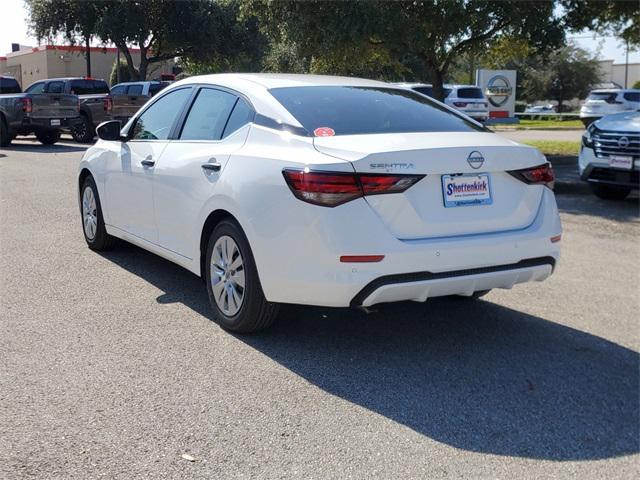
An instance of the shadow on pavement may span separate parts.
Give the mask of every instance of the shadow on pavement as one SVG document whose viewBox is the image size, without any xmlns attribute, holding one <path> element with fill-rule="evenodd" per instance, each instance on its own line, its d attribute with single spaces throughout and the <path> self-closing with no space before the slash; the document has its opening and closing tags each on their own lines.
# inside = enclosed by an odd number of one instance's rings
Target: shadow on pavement
<svg viewBox="0 0 640 480">
<path fill-rule="evenodd" d="M 59 143 L 52 145 L 44 145 L 36 141 L 15 141 L 8 147 L 3 147 L 0 152 L 5 151 L 30 152 L 41 153 L 58 153 L 81 152 L 85 151 L 91 145 L 83 145 L 79 144 L 75 145 L 71 144 Z"/>
<path fill-rule="evenodd" d="M 534 316 L 483 300 L 437 299 L 424 304 L 406 303 L 381 307 L 379 312 L 367 315 L 359 311 L 286 306 L 272 329 L 257 335 L 238 338 L 324 391 L 404 425 L 425 436 L 460 449 L 482 453 L 561 461 L 605 459 L 639 452 L 639 357 L 636 352 L 598 337 Z M 166 292 L 156 300 L 160 303 L 180 302 L 203 315 L 209 317 L 209 307 L 205 290 L 200 280 L 183 269 L 133 246 L 123 245 L 103 256 Z"/>
<path fill-rule="evenodd" d="M 597 197 L 588 190 L 584 194 L 564 195 L 556 195 L 557 204 L 561 213 L 567 213 L 575 215 L 584 215 L 597 216 L 620 222 L 635 221 L 640 220 L 640 203 L 638 197 L 638 193 L 633 192 L 624 200 L 604 200 Z"/>
</svg>

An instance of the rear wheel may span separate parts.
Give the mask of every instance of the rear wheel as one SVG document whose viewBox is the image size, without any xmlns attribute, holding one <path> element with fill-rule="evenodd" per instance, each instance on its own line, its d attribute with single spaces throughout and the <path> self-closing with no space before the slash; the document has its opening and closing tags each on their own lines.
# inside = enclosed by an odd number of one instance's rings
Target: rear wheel
<svg viewBox="0 0 640 480">
<path fill-rule="evenodd" d="M 626 198 L 630 193 L 631 189 L 627 187 L 622 187 L 610 185 L 600 184 L 594 183 L 590 183 L 591 190 L 596 196 L 602 199 L 611 200 L 622 200 Z"/>
<path fill-rule="evenodd" d="M 115 238 L 108 234 L 105 226 L 98 193 L 93 177 L 89 176 L 84 181 L 81 191 L 81 216 L 85 240 L 90 249 L 98 251 L 106 250 L 113 245 Z"/>
<path fill-rule="evenodd" d="M 36 138 L 37 136 L 38 141 L 44 145 L 52 145 L 59 141 L 60 137 L 60 132 L 55 130 L 48 130 L 44 131 L 40 131 L 36 133 Z"/>
<path fill-rule="evenodd" d="M 78 123 L 71 128 L 71 133 L 74 140 L 79 143 L 90 143 L 93 141 L 95 134 L 95 130 L 91 121 L 86 115 L 82 115 L 81 118 L 82 121 Z"/>
<path fill-rule="evenodd" d="M 0 115 L 0 147 L 7 147 L 10 145 L 13 138 L 9 133 L 7 124 L 3 116 Z"/>
<path fill-rule="evenodd" d="M 205 275 L 207 290 L 213 313 L 214 320 L 224 329 L 239 333 L 252 333 L 266 328 L 272 324 L 278 312 L 278 305 L 267 301 L 261 287 L 252 253 L 248 241 L 238 224 L 231 220 L 223 220 L 214 229 L 209 239 L 206 257 L 206 268 Z"/>
</svg>

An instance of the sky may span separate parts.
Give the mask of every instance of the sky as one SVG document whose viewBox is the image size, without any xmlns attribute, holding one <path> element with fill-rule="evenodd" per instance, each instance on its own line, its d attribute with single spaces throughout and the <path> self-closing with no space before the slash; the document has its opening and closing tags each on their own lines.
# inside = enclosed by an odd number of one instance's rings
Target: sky
<svg viewBox="0 0 640 480">
<path fill-rule="evenodd" d="M 11 50 L 11 43 L 19 43 L 24 45 L 37 46 L 37 40 L 28 35 L 26 21 L 27 13 L 25 9 L 23 0 L 0 0 L 2 11 L 0 18 L 0 57 Z M 615 63 L 625 63 L 625 48 L 621 41 L 613 37 L 594 36 L 593 32 L 586 31 L 573 35 L 569 35 L 577 45 L 594 53 L 599 52 L 599 59 L 613 59 Z M 640 62 L 640 52 L 629 52 L 629 63 Z"/>
</svg>

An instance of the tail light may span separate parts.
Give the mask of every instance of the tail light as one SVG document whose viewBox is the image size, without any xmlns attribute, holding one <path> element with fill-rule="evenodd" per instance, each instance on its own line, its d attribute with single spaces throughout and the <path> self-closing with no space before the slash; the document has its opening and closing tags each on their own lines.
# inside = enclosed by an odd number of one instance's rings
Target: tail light
<svg viewBox="0 0 640 480">
<path fill-rule="evenodd" d="M 466 102 L 453 102 L 454 106 L 459 107 L 466 107 L 468 103 Z"/>
<path fill-rule="evenodd" d="M 528 184 L 541 184 L 553 189 L 554 186 L 555 176 L 554 172 L 549 162 L 535 167 L 507 172 L 516 178 Z"/>
<path fill-rule="evenodd" d="M 405 191 L 424 177 L 424 175 L 369 174 L 364 173 L 331 172 L 313 171 L 306 169 L 284 169 L 283 175 L 294 196 L 302 201 L 321 206 L 334 207 L 358 198 L 369 195 L 393 193 L 400 193 Z"/>
<path fill-rule="evenodd" d="M 33 109 L 32 100 L 31 98 L 23 98 L 22 100 L 21 98 L 22 107 L 22 111 L 25 113 L 31 113 Z"/>
<path fill-rule="evenodd" d="M 104 98 L 103 101 L 103 107 L 105 112 L 111 112 L 111 111 L 113 107 L 112 99 L 110 98 Z"/>
</svg>

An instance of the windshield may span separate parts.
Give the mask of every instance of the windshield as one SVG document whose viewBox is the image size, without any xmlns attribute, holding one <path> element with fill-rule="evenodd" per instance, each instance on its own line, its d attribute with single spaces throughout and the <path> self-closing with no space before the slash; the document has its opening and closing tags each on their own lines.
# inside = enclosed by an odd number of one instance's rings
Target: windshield
<svg viewBox="0 0 640 480">
<path fill-rule="evenodd" d="M 308 132 L 325 127 L 332 129 L 338 135 L 378 134 L 385 133 L 431 132 L 484 131 L 483 128 L 457 115 L 426 97 L 409 90 L 379 87 L 319 86 L 309 87 L 288 87 L 271 89 L 270 93 L 293 115 Z"/>
</svg>

